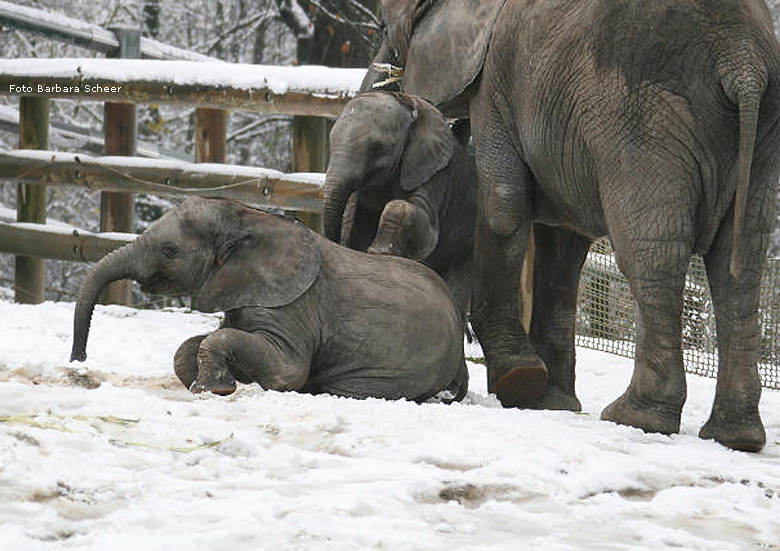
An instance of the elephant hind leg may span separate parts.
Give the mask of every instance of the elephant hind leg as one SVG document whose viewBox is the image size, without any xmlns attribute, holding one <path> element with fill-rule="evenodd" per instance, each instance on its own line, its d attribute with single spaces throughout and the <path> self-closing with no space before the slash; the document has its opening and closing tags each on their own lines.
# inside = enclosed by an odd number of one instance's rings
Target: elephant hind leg
<svg viewBox="0 0 780 551">
<path fill-rule="evenodd" d="M 681 322 L 685 276 L 690 253 L 688 248 L 681 243 L 666 241 L 645 246 L 635 242 L 627 268 L 623 269 L 626 264 L 621 262 L 621 249 L 616 250 L 618 261 L 630 284 L 637 306 L 635 364 L 632 379 L 625 393 L 602 412 L 602 419 L 643 429 L 648 432 L 671 434 L 679 431 L 682 408 L 686 398 L 686 386 L 681 337 Z"/>
<path fill-rule="evenodd" d="M 193 393 L 210 392 L 222 395 L 230 394 L 236 390 L 236 380 L 246 383 L 256 382 L 268 390 L 297 390 L 303 387 L 309 372 L 308 360 L 295 361 L 291 352 L 280 349 L 273 341 L 262 334 L 248 332 L 232 328 L 221 328 L 207 336 L 201 343 L 197 353 L 198 377 L 189 388 Z"/>
<path fill-rule="evenodd" d="M 566 228 L 536 224 L 534 228 L 535 246 L 533 307 L 530 334 L 532 344 L 547 366 L 550 375 L 546 392 L 531 405 L 536 408 L 580 411 L 581 405 L 575 393 L 575 325 L 579 276 L 590 246 L 591 240 Z"/>
<path fill-rule="evenodd" d="M 763 257 L 766 246 L 767 236 L 757 232 L 752 234 L 749 242 L 744 244 L 748 249 L 746 258 L 753 259 L 753 264 L 746 267 L 738 281 L 729 273 L 729 262 L 731 255 L 731 218 L 724 226 L 730 227 L 727 231 L 721 230 L 705 260 L 717 323 L 718 355 L 718 369 L 716 393 L 710 417 L 699 433 L 702 438 L 713 439 L 730 448 L 745 451 L 760 451 L 765 443 L 765 432 L 758 408 L 761 392 L 761 386 L 757 366 L 760 343 L 759 310 L 761 269 L 756 260 Z"/>
</svg>

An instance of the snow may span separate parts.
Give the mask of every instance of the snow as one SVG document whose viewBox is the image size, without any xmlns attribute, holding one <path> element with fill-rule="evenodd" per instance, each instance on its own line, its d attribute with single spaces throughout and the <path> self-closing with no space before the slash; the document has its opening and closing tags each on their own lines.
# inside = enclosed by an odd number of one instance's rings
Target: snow
<svg viewBox="0 0 780 551">
<path fill-rule="evenodd" d="M 77 58 L 51 58 L 0 59 L 0 73 L 16 77 L 41 78 L 44 86 L 53 79 L 60 78 L 78 79 L 89 84 L 98 80 L 121 84 L 127 81 L 148 81 L 184 85 L 225 87 L 249 90 L 267 89 L 276 94 L 295 92 L 315 94 L 325 97 L 351 97 L 357 94 L 366 69 L 343 69 L 320 66 L 304 66 L 290 67 L 214 62 Z"/>
<path fill-rule="evenodd" d="M 241 386 L 232 397 L 192 396 L 172 375 L 172 357 L 180 341 L 216 328 L 220 317 L 181 310 L 141 311 L 115 306 L 97 307 L 85 364 L 69 364 L 73 303 L 18 305 L 0 300 L 0 549 L 203 550 L 337 550 L 364 549 L 419 550 L 644 550 L 675 549 L 738 550 L 780 547 L 780 393 L 765 390 L 761 406 L 769 440 L 760 454 L 735 452 L 695 436 L 709 412 L 714 390 L 713 380 L 689 376 L 689 394 L 680 435 L 667 437 L 599 421 L 599 411 L 624 389 L 630 377 L 630 360 L 578 348 L 578 390 L 584 413 L 505 410 L 485 391 L 484 368 L 470 362 L 472 381 L 466 403 L 449 405 L 350 399 L 264 391 L 256 385 Z"/>
</svg>

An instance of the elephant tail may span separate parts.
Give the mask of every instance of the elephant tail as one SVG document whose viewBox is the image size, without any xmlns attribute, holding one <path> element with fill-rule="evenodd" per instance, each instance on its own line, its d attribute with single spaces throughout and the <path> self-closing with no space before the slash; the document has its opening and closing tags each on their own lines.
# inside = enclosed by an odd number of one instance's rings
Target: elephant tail
<svg viewBox="0 0 780 551">
<path fill-rule="evenodd" d="M 745 77 L 740 84 L 736 96 L 739 114 L 739 134 L 737 168 L 737 181 L 734 208 L 733 238 L 731 259 L 729 269 L 734 278 L 739 279 L 746 262 L 746 252 L 748 247 L 744 246 L 743 239 L 745 228 L 745 219 L 748 193 L 751 175 L 751 168 L 758 127 L 758 118 L 760 103 L 765 87 L 765 79 Z"/>
</svg>

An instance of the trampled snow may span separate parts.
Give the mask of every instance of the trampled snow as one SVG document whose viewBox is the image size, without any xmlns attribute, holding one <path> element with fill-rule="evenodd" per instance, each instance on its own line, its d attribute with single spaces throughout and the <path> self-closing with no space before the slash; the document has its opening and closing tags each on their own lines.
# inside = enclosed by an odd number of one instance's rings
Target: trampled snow
<svg viewBox="0 0 780 551">
<path fill-rule="evenodd" d="M 213 330 L 220 317 L 182 311 L 140 311 L 119 307 L 97 307 L 85 364 L 69 364 L 73 303 L 21 306 L 0 300 L 0 547 L 5 551 L 64 549 L 115 550 L 450 550 L 648 550 L 671 549 L 739 550 L 780 548 L 780 393 L 765 390 L 761 405 L 769 442 L 761 454 L 735 452 L 695 436 L 708 415 L 715 381 L 691 376 L 681 435 L 667 437 L 599 421 L 599 410 L 622 392 L 630 377 L 630 360 L 578 348 L 578 390 L 584 413 L 503 410 L 485 391 L 484 368 L 471 362 L 471 387 L 466 403 L 449 405 L 350 399 L 264 391 L 256 385 L 241 386 L 231 397 L 192 396 L 171 373 L 175 348 L 187 337 Z"/>
</svg>

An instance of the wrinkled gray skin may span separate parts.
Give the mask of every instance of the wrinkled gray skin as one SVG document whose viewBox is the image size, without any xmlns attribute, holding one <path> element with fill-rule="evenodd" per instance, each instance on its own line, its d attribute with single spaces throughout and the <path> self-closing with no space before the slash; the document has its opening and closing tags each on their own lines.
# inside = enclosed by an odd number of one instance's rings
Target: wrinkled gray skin
<svg viewBox="0 0 780 551">
<path fill-rule="evenodd" d="M 505 405 L 581 409 L 575 393 L 574 319 L 579 274 L 592 239 L 608 234 L 614 246 L 618 265 L 629 282 L 638 305 L 635 371 L 626 392 L 604 410 L 601 418 L 661 433 L 677 433 L 686 392 L 681 345 L 682 292 L 690 255 L 703 254 L 718 323 L 719 375 L 712 413 L 699 434 L 736 449 L 761 450 L 766 439 L 758 408 L 761 389 L 756 366 L 760 339 L 758 319 L 759 285 L 772 223 L 780 144 L 779 53 L 768 10 L 761 0 L 386 0 L 382 2 L 387 31 L 377 60 L 405 67 L 402 91 L 428 98 L 448 116 L 470 116 L 480 182 L 472 320 L 488 364 L 489 387 Z M 518 321 L 518 278 L 532 223 L 536 243 L 532 327 L 528 336 Z M 370 69 L 363 89 L 386 77 Z"/>
<path fill-rule="evenodd" d="M 421 261 L 439 274 L 448 285 L 461 312 L 465 315 L 470 300 L 474 226 L 476 203 L 476 167 L 474 158 L 467 151 L 469 134 L 467 125 L 454 134 L 440 112 L 427 101 L 412 96 L 383 92 L 361 94 L 347 104 L 332 130 L 330 140 L 330 156 L 324 191 L 324 224 L 325 236 L 350 248 L 376 254 L 389 254 Z"/>
<path fill-rule="evenodd" d="M 135 241 L 98 261 L 81 284 L 74 319 L 73 359 L 84 361 L 91 315 L 100 292 L 112 280 L 134 279 L 147 291 L 173 296 L 191 295 L 193 308 L 205 312 L 225 311 L 222 327 L 211 333 L 190 338 L 179 347 L 174 359 L 174 369 L 181 382 L 194 393 L 209 391 L 222 395 L 234 392 L 237 382 L 256 382 L 266 389 L 322 393 L 359 398 L 372 397 L 423 401 L 447 389 L 455 400 L 465 395 L 468 377 L 462 350 L 462 337 L 459 315 L 442 280 L 428 268 L 406 259 L 369 255 L 346 249 L 312 232 L 299 223 L 227 200 L 192 198 L 166 214 Z"/>
</svg>

